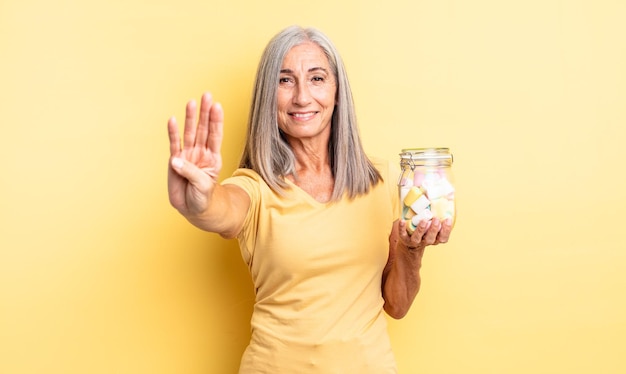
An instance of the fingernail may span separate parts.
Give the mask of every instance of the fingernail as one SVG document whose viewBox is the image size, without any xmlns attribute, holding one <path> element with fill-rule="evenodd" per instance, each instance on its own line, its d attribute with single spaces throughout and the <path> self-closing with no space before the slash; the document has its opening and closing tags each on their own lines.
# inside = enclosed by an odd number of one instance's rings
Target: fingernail
<svg viewBox="0 0 626 374">
<path fill-rule="evenodd" d="M 172 166 L 176 169 L 180 169 L 183 167 L 184 163 L 182 159 L 178 158 L 173 158 L 172 161 Z"/>
</svg>

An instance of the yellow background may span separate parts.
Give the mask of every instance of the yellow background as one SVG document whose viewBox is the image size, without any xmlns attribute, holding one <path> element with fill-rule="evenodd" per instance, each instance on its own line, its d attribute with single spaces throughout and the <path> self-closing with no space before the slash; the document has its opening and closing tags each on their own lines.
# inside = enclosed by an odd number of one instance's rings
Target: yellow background
<svg viewBox="0 0 626 374">
<path fill-rule="evenodd" d="M 354 91 L 364 144 L 371 154 L 395 160 L 403 147 L 448 146 L 453 150 L 459 216 L 451 243 L 426 251 L 422 291 L 406 319 L 389 322 L 392 341 L 402 373 L 622 373 L 626 371 L 626 239 L 624 235 L 626 135 L 626 3 L 620 0 L 336 1 L 299 2 L 287 1 L 114 0 L 106 2 L 70 0 L 5 0 L 0 3 L 0 117 L 2 124 L 0 207 L 0 373 L 234 373 L 247 341 L 253 296 L 251 283 L 235 243 L 193 228 L 168 205 L 166 186 L 167 143 L 166 120 L 173 114 L 182 120 L 185 102 L 210 89 L 226 110 L 223 179 L 235 168 L 241 150 L 253 76 L 263 46 L 277 31 L 291 24 L 319 27 L 335 41 L 345 60 Z"/>
</svg>

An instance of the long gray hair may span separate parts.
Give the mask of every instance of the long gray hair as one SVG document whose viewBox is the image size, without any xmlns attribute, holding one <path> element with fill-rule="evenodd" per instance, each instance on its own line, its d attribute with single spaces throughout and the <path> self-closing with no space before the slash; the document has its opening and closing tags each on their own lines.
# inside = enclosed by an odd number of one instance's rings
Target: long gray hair
<svg viewBox="0 0 626 374">
<path fill-rule="evenodd" d="M 333 112 L 329 145 L 329 157 L 335 182 L 331 200 L 338 202 L 346 192 L 350 198 L 369 192 L 370 188 L 379 182 L 382 178 L 364 152 L 359 135 L 352 94 L 343 62 L 338 52 L 332 43 L 323 33 L 316 29 L 291 26 L 274 36 L 265 49 L 259 64 L 256 77 L 248 123 L 245 146 L 239 167 L 255 170 L 273 190 L 281 195 L 288 186 L 284 177 L 291 174 L 297 178 L 295 167 L 295 156 L 289 144 L 281 134 L 277 124 L 277 95 L 280 72 L 285 55 L 295 46 L 308 42 L 312 42 L 320 46 L 327 58 L 337 83 L 337 103 Z"/>
</svg>

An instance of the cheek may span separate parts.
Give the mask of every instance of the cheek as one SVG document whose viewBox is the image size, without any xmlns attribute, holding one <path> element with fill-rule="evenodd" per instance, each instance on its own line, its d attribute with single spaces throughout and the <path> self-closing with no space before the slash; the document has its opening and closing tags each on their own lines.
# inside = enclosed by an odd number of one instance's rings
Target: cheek
<svg viewBox="0 0 626 374">
<path fill-rule="evenodd" d="M 332 93 L 328 95 L 327 100 L 327 106 L 332 109 L 333 111 L 337 103 L 336 96 L 334 93 Z"/>
<path fill-rule="evenodd" d="M 336 92 L 333 90 L 324 89 L 320 89 L 315 92 L 316 101 L 327 107 L 334 107 L 334 106 L 336 102 Z"/>
<path fill-rule="evenodd" d="M 333 85 L 327 89 L 325 93 L 326 99 L 328 101 L 326 101 L 328 105 L 334 107 L 337 103 L 337 99 L 338 93 L 337 89 L 335 85 Z"/>
<path fill-rule="evenodd" d="M 280 108 L 277 114 L 277 124 L 279 129 L 285 131 L 287 127 L 286 125 L 288 117 L 289 116 L 285 113 L 287 112 L 281 111 Z"/>
<path fill-rule="evenodd" d="M 288 100 L 285 96 L 286 95 L 281 95 L 279 94 L 277 98 L 277 120 L 279 125 L 280 125 L 284 124 L 286 119 L 287 119 L 287 111 L 289 101 Z"/>
<path fill-rule="evenodd" d="M 286 110 L 287 104 L 288 104 L 290 99 L 288 93 L 282 90 L 279 90 L 277 94 L 277 108 L 279 112 Z"/>
</svg>

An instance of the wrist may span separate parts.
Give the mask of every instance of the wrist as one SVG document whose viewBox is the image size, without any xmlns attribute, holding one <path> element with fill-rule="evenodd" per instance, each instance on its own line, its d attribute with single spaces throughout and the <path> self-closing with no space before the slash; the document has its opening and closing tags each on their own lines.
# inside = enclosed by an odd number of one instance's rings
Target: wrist
<svg viewBox="0 0 626 374">
<path fill-rule="evenodd" d="M 412 269 L 417 270 L 421 267 L 421 264 L 425 247 L 425 246 L 421 244 L 414 247 L 406 245 L 400 245 L 404 248 L 398 248 L 400 253 L 399 257 L 400 257 L 399 261 Z"/>
<path fill-rule="evenodd" d="M 415 246 L 407 245 L 409 244 L 402 243 L 402 246 L 410 253 L 417 253 L 423 250 L 425 247 L 424 245 L 420 243 Z"/>
</svg>

